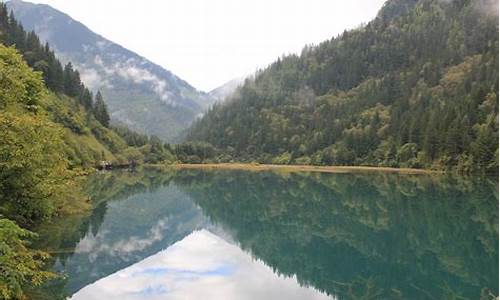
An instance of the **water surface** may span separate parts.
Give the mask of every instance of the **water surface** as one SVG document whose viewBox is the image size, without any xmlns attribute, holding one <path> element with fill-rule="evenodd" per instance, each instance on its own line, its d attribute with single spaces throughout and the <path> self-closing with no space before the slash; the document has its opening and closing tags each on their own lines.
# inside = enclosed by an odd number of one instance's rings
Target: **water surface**
<svg viewBox="0 0 500 300">
<path fill-rule="evenodd" d="M 472 179 L 431 175 L 363 174 L 322 174 L 314 173 L 278 174 L 269 172 L 219 171 L 200 171 L 191 170 L 174 173 L 139 172 L 115 172 L 98 174 L 90 179 L 86 189 L 96 207 L 91 215 L 65 219 L 43 230 L 39 247 L 54 252 L 53 269 L 67 275 L 65 279 L 49 284 L 40 295 L 49 299 L 68 296 L 74 299 L 389 299 L 491 299 L 491 294 L 498 296 L 498 186 L 495 179 Z"/>
</svg>

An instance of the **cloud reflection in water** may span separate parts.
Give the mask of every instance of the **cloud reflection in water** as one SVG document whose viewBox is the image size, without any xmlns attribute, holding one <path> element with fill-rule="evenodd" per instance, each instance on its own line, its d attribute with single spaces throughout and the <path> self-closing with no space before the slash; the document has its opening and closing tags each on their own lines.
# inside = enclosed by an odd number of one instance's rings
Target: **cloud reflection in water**
<svg viewBox="0 0 500 300">
<path fill-rule="evenodd" d="M 194 232 L 165 250 L 158 253 L 85 287 L 70 298 L 74 300 L 115 299 L 125 300 L 148 299 L 154 300 L 159 299 L 330 299 L 327 295 L 308 287 L 301 287 L 295 278 L 285 277 L 277 275 L 270 268 L 260 261 L 254 259 L 235 245 L 229 243 L 207 230 L 202 230 Z"/>
</svg>

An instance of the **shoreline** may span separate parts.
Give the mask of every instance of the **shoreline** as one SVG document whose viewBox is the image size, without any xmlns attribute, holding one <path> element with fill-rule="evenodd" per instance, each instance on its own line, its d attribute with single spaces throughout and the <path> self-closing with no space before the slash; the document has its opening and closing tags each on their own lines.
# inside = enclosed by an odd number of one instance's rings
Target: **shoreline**
<svg viewBox="0 0 500 300">
<path fill-rule="evenodd" d="M 225 170 L 236 170 L 259 171 L 277 171 L 293 173 L 294 172 L 310 172 L 333 173 L 356 173 L 379 172 L 407 174 L 440 174 L 445 172 L 425 169 L 397 168 L 385 167 L 357 166 L 325 166 L 303 165 L 284 165 L 262 164 L 240 163 L 221 163 L 219 164 L 176 164 L 171 167 L 178 169 L 186 169 Z"/>
</svg>

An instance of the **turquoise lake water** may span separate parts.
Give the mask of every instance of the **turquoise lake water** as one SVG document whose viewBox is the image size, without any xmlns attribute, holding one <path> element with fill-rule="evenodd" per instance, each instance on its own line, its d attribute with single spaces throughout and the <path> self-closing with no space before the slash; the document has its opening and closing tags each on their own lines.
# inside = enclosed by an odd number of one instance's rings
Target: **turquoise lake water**
<svg viewBox="0 0 500 300">
<path fill-rule="evenodd" d="M 268 172 L 222 171 L 190 171 L 171 173 L 145 172 L 111 172 L 96 174 L 87 181 L 86 190 L 95 207 L 90 215 L 66 218 L 44 228 L 37 246 L 52 253 L 51 269 L 63 273 L 65 277 L 46 286 L 40 292 L 40 298 L 105 299 L 435 299 L 491 299 L 491 295 L 498 295 L 498 179 L 450 177 L 441 175 L 402 175 L 381 173 L 359 174 L 330 174 L 308 173 L 280 174 Z"/>
</svg>

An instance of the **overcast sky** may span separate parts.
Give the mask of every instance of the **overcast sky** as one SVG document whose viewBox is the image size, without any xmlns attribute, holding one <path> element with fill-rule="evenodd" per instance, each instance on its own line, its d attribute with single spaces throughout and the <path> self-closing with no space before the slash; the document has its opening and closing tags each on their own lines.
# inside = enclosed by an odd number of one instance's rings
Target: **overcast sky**
<svg viewBox="0 0 500 300">
<path fill-rule="evenodd" d="M 168 69 L 200 90 L 209 91 L 230 80 L 253 72 L 260 67 L 265 67 L 283 53 L 299 53 L 305 44 L 316 44 L 340 33 L 345 29 L 353 28 L 372 19 L 386 0 L 215 0 L 142 0 L 138 1 L 110 0 L 32 0 L 31 2 L 46 3 L 68 14 L 102 36 L 131 50 Z"/>
</svg>

